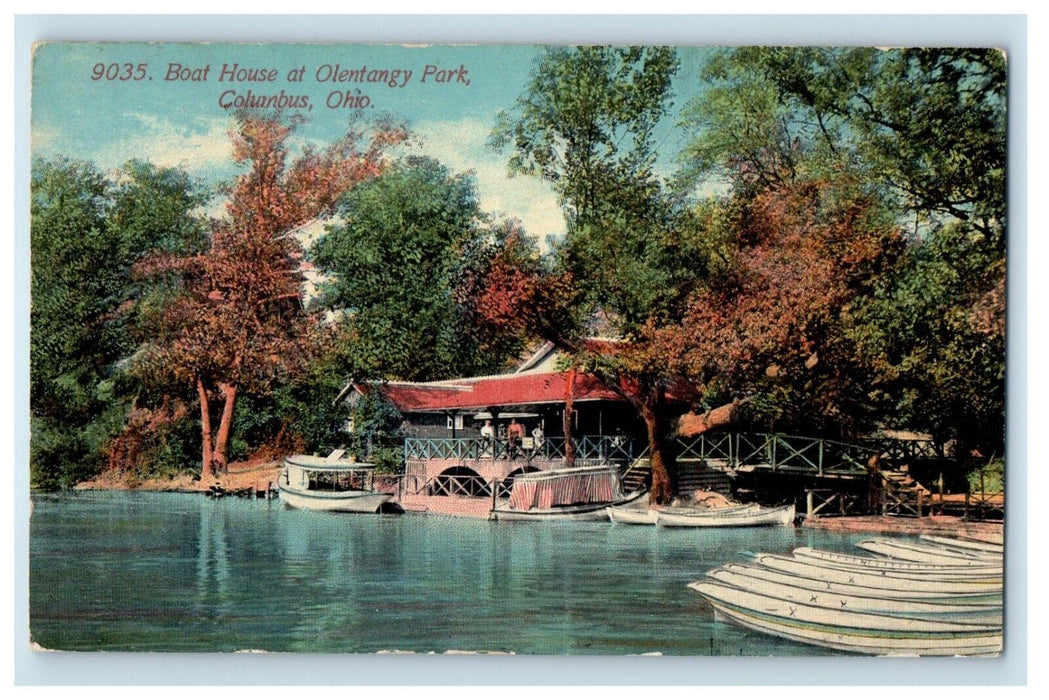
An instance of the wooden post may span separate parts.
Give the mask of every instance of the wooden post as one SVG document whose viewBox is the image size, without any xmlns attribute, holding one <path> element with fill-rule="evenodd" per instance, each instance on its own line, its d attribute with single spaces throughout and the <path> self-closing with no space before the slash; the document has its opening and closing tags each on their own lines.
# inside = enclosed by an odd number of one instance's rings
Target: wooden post
<svg viewBox="0 0 1049 700">
<path fill-rule="evenodd" d="M 807 518 L 810 519 L 814 517 L 814 493 L 810 490 L 806 490 L 806 504 Z"/>
<path fill-rule="evenodd" d="M 916 493 L 917 497 L 917 515 L 918 519 L 922 519 L 923 505 L 923 491 L 919 488 Z"/>
</svg>

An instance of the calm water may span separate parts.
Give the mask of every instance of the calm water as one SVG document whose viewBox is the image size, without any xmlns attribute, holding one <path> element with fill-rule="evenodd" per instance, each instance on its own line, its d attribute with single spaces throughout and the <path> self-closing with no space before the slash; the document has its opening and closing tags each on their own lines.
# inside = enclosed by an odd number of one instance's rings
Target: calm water
<svg viewBox="0 0 1049 700">
<path fill-rule="evenodd" d="M 274 502 L 228 499 L 213 501 L 196 494 L 100 493 L 34 495 L 30 534 L 30 617 L 33 640 L 45 648 L 72 650 L 362 652 L 382 651 L 508 651 L 525 654 L 818 655 L 826 651 L 745 631 L 713 617 L 713 610 L 685 585 L 712 567 L 751 551 L 785 552 L 804 544 L 844 550 L 859 537 L 785 528 L 742 530 L 682 530 L 597 523 L 500 523 L 435 516 L 338 515 L 289 510 Z"/>
</svg>

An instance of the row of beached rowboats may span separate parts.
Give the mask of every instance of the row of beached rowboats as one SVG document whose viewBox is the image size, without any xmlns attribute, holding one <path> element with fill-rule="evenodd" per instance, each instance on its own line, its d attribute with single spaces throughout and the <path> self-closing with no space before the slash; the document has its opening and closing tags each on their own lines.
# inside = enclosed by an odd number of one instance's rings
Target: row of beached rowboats
<svg viewBox="0 0 1049 700">
<path fill-rule="evenodd" d="M 876 655 L 925 656 L 986 656 L 1001 653 L 1003 640 L 1003 546 L 995 543 L 923 535 L 920 541 L 897 539 L 872 539 L 857 543 L 857 547 L 876 556 L 856 555 L 799 547 L 790 556 L 754 553 L 748 563 L 731 563 L 708 572 L 704 579 L 688 585 L 702 595 L 718 614 L 743 627 L 784 638 L 836 650 Z"/>
</svg>

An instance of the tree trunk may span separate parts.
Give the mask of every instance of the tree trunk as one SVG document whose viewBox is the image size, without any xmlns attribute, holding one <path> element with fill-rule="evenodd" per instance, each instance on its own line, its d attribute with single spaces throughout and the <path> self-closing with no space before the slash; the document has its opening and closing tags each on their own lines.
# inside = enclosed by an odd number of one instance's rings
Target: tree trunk
<svg viewBox="0 0 1049 700">
<path fill-rule="evenodd" d="M 575 455 L 575 449 L 572 438 L 573 399 L 574 387 L 574 382 L 576 374 L 574 367 L 568 371 L 565 401 L 565 407 L 563 415 L 563 429 L 565 444 L 565 465 L 568 469 L 574 467 Z"/>
<path fill-rule="evenodd" d="M 647 429 L 648 447 L 652 478 L 649 500 L 650 504 L 662 505 L 669 504 L 677 494 L 676 471 L 673 457 L 665 448 L 663 437 L 666 419 L 661 408 L 661 390 L 657 390 L 641 404 L 639 408 Z"/>
<path fill-rule="evenodd" d="M 231 431 L 231 427 L 237 389 L 235 385 L 220 383 L 219 387 L 224 397 L 223 411 L 215 441 L 214 460 L 217 468 L 225 472 L 228 467 L 228 448 Z"/>
<path fill-rule="evenodd" d="M 212 468 L 213 455 L 209 405 L 206 388 L 202 379 L 197 378 L 196 383 L 200 403 L 202 439 L 202 461 L 201 482 L 212 479 L 214 475 Z"/>
</svg>

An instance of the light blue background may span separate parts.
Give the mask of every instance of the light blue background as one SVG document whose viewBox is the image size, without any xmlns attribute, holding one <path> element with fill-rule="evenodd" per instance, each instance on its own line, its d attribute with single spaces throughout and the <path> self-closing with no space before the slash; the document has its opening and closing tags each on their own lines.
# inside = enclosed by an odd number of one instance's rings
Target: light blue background
<svg viewBox="0 0 1049 700">
<path fill-rule="evenodd" d="M 13 640 L 16 685 L 153 685 L 395 684 L 399 685 L 598 684 L 676 685 L 689 684 L 805 685 L 833 684 L 952 685 L 1024 684 L 1027 677 L 1027 325 L 1027 201 L 1027 28 L 1025 16 L 555 16 L 258 16 L 16 16 L 15 202 L 15 392 L 14 495 L 14 609 Z M 30 53 L 33 42 L 44 40 L 308 42 L 352 43 L 636 43 L 693 46 L 748 44 L 961 45 L 1003 47 L 1009 54 L 1009 246 L 1008 447 L 1009 513 L 1007 529 L 1006 651 L 999 659 L 750 659 L 746 658 L 494 657 L 227 655 L 173 655 L 34 653 L 28 647 L 27 571 L 28 511 L 28 300 L 29 278 L 28 222 Z"/>
</svg>

